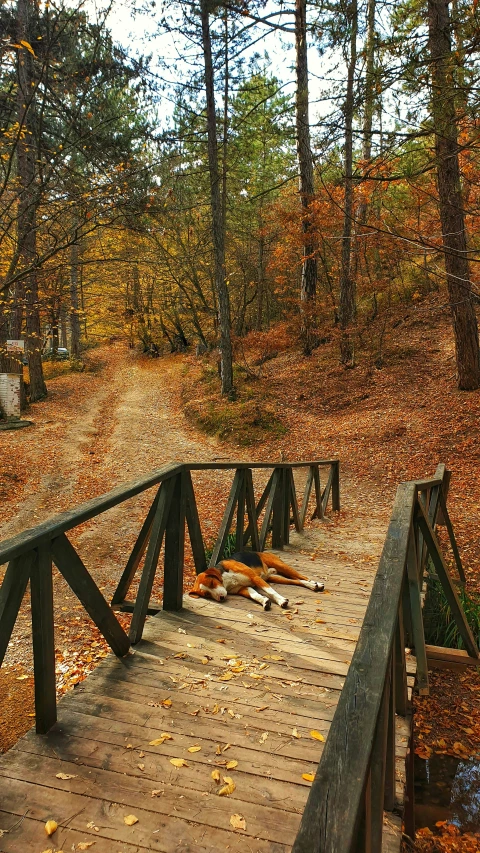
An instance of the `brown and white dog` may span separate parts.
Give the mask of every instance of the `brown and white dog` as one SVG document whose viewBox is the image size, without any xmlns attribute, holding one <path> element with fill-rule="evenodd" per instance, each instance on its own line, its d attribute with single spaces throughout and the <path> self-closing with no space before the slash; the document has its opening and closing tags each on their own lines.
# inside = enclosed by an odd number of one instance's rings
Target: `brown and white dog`
<svg viewBox="0 0 480 853">
<path fill-rule="evenodd" d="M 224 601 L 228 594 L 238 594 L 261 604 L 264 610 L 270 610 L 272 600 L 284 609 L 288 606 L 288 600 L 271 587 L 269 581 L 277 583 L 297 585 L 315 591 L 323 591 L 324 586 L 322 582 L 311 580 L 283 562 L 272 554 L 248 551 L 234 553 L 231 558 L 222 560 L 218 565 L 199 574 L 189 595 L 196 597 L 210 597 L 219 602 Z"/>
</svg>

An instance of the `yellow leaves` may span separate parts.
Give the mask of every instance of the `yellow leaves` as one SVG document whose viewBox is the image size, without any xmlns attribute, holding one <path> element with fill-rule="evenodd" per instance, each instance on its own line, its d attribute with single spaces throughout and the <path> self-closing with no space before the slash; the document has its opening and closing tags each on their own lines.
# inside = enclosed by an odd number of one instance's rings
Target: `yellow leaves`
<svg viewBox="0 0 480 853">
<path fill-rule="evenodd" d="M 315 622 L 321 624 L 327 624 L 325 620 L 320 619 L 316 619 Z"/>
<path fill-rule="evenodd" d="M 308 782 L 313 782 L 314 778 L 314 774 L 310 773 L 304 773 L 301 778 Z"/>
<path fill-rule="evenodd" d="M 190 747 L 189 746 L 188 751 L 190 753 L 195 753 L 201 750 L 203 748 L 199 745 L 194 745 Z"/>
<path fill-rule="evenodd" d="M 75 850 L 79 851 L 83 851 L 87 850 L 97 842 L 92 841 L 90 842 L 80 842 L 75 846 Z"/>
<path fill-rule="evenodd" d="M 261 744 L 264 744 L 266 741 L 269 735 L 269 733 L 268 732 L 264 732 L 261 736 L 259 740 L 260 745 Z"/>
<path fill-rule="evenodd" d="M 236 785 L 231 777 L 225 776 L 224 775 L 223 780 L 225 784 L 218 792 L 218 796 L 227 796 L 234 792 Z"/>
<path fill-rule="evenodd" d="M 63 780 L 67 780 L 75 778 L 77 778 L 76 775 L 72 774 L 60 773 L 56 773 L 56 778 Z"/>
<path fill-rule="evenodd" d="M 217 783 L 220 783 L 221 778 L 220 773 L 218 769 L 214 769 L 211 773 L 211 775 L 212 779 Z"/>
<path fill-rule="evenodd" d="M 161 702 L 161 706 L 165 708 L 167 708 L 171 707 L 172 703 L 172 701 L 169 697 Z"/>
<path fill-rule="evenodd" d="M 123 820 L 125 825 L 129 826 L 133 826 L 134 825 L 138 822 L 138 818 L 134 815 L 133 814 L 125 816 Z"/>
<path fill-rule="evenodd" d="M 35 58 L 35 54 L 33 49 L 29 42 L 21 39 L 20 43 L 15 43 L 10 46 L 19 49 L 25 48 Z"/>
<path fill-rule="evenodd" d="M 226 769 L 229 770 L 235 769 L 238 765 L 238 761 L 236 760 L 230 760 L 226 765 Z"/>
<path fill-rule="evenodd" d="M 236 829 L 246 830 L 246 822 L 244 817 L 238 814 L 233 814 L 230 818 L 230 823 L 233 828 Z"/>
<path fill-rule="evenodd" d="M 310 732 L 310 736 L 315 739 L 322 742 L 325 742 L 325 738 L 322 734 L 315 730 L 311 730 Z"/>
<path fill-rule="evenodd" d="M 297 739 L 300 739 L 301 737 L 296 728 L 295 726 L 292 730 L 292 736 Z"/>
<path fill-rule="evenodd" d="M 46 833 L 49 837 L 54 834 L 58 827 L 57 821 L 53 820 L 48 820 L 45 824 L 44 828 Z"/>
<path fill-rule="evenodd" d="M 225 672 L 221 677 L 220 675 L 220 680 L 225 681 L 231 680 L 234 676 L 232 672 L 228 671 L 229 672 Z"/>
<path fill-rule="evenodd" d="M 163 732 L 160 737 L 149 742 L 150 747 L 151 746 L 158 746 L 162 744 L 166 741 L 169 740 L 173 740 L 172 736 L 170 734 Z"/>
<path fill-rule="evenodd" d="M 170 763 L 174 766 L 178 768 L 184 767 L 188 767 L 188 765 L 186 761 L 182 758 L 171 758 L 173 759 L 169 759 Z"/>
<path fill-rule="evenodd" d="M 267 654 L 262 657 L 262 660 L 280 661 L 284 661 L 286 659 L 285 658 L 279 655 L 273 654 L 271 655 Z"/>
</svg>

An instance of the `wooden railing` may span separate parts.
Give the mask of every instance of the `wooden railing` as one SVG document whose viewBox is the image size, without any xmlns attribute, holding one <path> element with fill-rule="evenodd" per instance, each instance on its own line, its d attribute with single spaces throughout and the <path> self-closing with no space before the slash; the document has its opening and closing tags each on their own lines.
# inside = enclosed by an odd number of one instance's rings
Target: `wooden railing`
<svg viewBox="0 0 480 853">
<path fill-rule="evenodd" d="M 181 464 L 169 465 L 134 483 L 119 487 L 72 510 L 61 514 L 0 544 L 0 565 L 8 564 L 0 591 L 0 667 L 3 661 L 27 586 L 30 581 L 35 694 L 36 729 L 43 734 L 56 722 L 56 693 L 52 562 L 57 567 L 116 655 L 123 656 L 141 639 L 161 550 L 164 545 L 164 581 L 163 610 L 178 610 L 182 608 L 185 529 L 187 525 L 196 572 L 201 572 L 208 566 L 191 473 L 195 471 L 234 470 L 235 474 L 218 535 L 209 564 L 213 565 L 222 558 L 229 533 L 234 522 L 237 548 L 242 548 L 249 543 L 254 550 L 263 550 L 271 530 L 271 547 L 281 548 L 288 543 L 291 523 L 299 532 L 305 523 L 312 489 L 314 494 L 313 517 L 323 518 L 329 499 L 334 510 L 340 509 L 339 466 L 337 459 L 295 463 L 243 463 Z M 154 486 L 158 488 L 122 575 L 110 607 L 66 534 L 80 525 Z M 253 471 L 259 469 L 272 470 L 259 501 L 254 500 Z M 297 501 L 293 471 L 304 468 L 308 472 L 301 504 Z M 113 608 L 134 610 L 128 637 L 117 619 Z M 144 556 L 144 563 L 135 602 L 126 602 L 126 596 Z M 322 488 L 320 474 L 325 468 L 328 473 Z"/>
<path fill-rule="evenodd" d="M 387 535 L 362 628 L 310 793 L 292 853 L 381 853 L 384 811 L 392 811 L 395 803 L 395 714 L 406 715 L 408 705 L 405 645 L 414 647 L 417 665 L 417 683 L 420 694 L 428 694 L 428 673 L 422 614 L 422 588 L 428 557 L 432 561 L 468 653 L 478 660 L 479 652 L 460 603 L 435 532 L 436 523 L 446 525 L 460 580 L 464 582 L 465 578 L 446 504 L 446 497 L 450 476 L 444 465 L 439 465 L 433 479 L 401 484 L 398 488 Z"/>
</svg>

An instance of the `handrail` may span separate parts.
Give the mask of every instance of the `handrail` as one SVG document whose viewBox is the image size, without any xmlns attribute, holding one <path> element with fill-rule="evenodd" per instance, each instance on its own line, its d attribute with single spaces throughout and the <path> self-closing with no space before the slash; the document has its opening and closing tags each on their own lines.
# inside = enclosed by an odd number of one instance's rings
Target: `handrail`
<svg viewBox="0 0 480 853">
<path fill-rule="evenodd" d="M 304 812 L 292 853 L 379 853 L 382 849 L 383 811 L 393 810 L 395 799 L 395 713 L 405 716 L 408 706 L 405 648 L 407 642 L 415 647 L 419 693 L 428 693 L 428 676 L 421 604 L 421 587 L 425 562 L 424 549 L 432 559 L 468 652 L 478 660 L 479 654 L 446 566 L 434 529 L 438 506 L 446 507 L 442 488 L 448 474 L 444 466 L 439 466 L 436 477 L 429 480 L 406 482 L 398 486 L 390 523 L 363 625 Z M 425 490 L 429 498 L 424 502 L 418 491 Z"/>
<path fill-rule="evenodd" d="M 237 547 L 242 548 L 249 543 L 254 550 L 263 550 L 270 532 L 272 548 L 281 548 L 288 543 L 292 523 L 298 531 L 303 528 L 312 491 L 314 496 L 314 517 L 323 518 L 329 499 L 334 510 L 340 510 L 339 460 L 313 460 L 304 462 L 256 463 L 232 462 L 206 463 L 174 463 L 160 468 L 146 477 L 116 488 L 0 543 L 0 565 L 8 563 L 0 591 L 0 663 L 1 667 L 27 586 L 30 581 L 31 596 L 36 722 L 37 732 L 47 732 L 56 721 L 55 662 L 52 569 L 54 563 L 116 654 L 122 657 L 141 639 L 146 617 L 150 609 L 150 598 L 161 549 L 164 544 L 163 570 L 164 574 L 163 610 L 180 610 L 182 606 L 184 550 L 187 526 L 196 572 L 201 572 L 208 566 L 191 471 L 234 470 L 235 474 L 212 556 L 212 562 L 222 559 L 230 531 L 234 525 Z M 112 599 L 111 606 L 107 603 L 68 537 L 67 532 L 156 485 L 157 490 Z M 262 469 L 273 470 L 259 502 L 255 500 L 252 470 Z M 300 506 L 297 501 L 293 469 L 308 468 L 307 480 Z M 113 608 L 134 610 L 128 637 L 115 615 Z M 126 597 L 144 555 L 145 559 L 135 602 L 127 602 Z M 322 490 L 319 470 L 329 466 L 329 473 Z"/>
</svg>

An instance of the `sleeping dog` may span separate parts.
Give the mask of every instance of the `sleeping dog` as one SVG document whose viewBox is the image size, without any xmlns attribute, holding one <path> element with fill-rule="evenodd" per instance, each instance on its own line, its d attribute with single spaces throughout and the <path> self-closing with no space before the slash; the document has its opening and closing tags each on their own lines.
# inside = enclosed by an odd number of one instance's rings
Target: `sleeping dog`
<svg viewBox="0 0 480 853">
<path fill-rule="evenodd" d="M 290 584 L 304 587 L 313 591 L 323 591 L 324 586 L 322 582 L 311 580 L 283 562 L 272 554 L 249 551 L 233 553 L 231 558 L 222 560 L 217 566 L 210 568 L 198 575 L 189 595 L 196 597 L 210 597 L 217 601 L 224 601 L 228 594 L 239 594 L 262 605 L 264 610 L 270 610 L 272 600 L 284 609 L 288 606 L 288 600 L 275 591 L 268 581 L 285 584 Z"/>
</svg>

